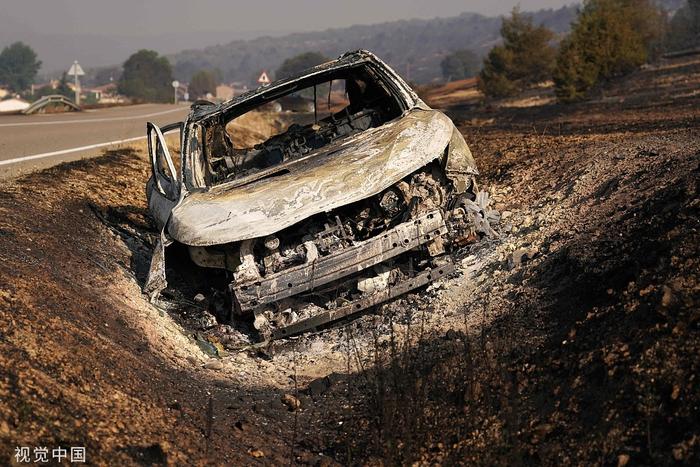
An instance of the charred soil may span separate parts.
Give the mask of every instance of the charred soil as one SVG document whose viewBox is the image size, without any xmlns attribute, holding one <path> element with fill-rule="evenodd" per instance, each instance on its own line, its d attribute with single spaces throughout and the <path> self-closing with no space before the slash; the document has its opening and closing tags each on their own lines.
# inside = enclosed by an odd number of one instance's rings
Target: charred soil
<svg viewBox="0 0 700 467">
<path fill-rule="evenodd" d="M 253 350 L 237 351 L 241 332 L 215 323 L 208 290 L 189 290 L 176 300 L 179 306 L 163 309 L 150 304 L 140 291 L 155 235 L 145 208 L 144 185 L 149 171 L 142 149 L 114 151 L 95 159 L 66 164 L 12 181 L 0 188 L 0 464 L 13 462 L 15 446 L 86 446 L 88 461 L 97 464 L 274 464 L 294 462 L 310 465 L 428 463 L 500 464 L 539 463 L 655 464 L 698 463 L 700 454 L 700 359 L 700 235 L 698 185 L 700 178 L 700 62 L 686 59 L 647 69 L 604 89 L 594 102 L 567 107 L 557 105 L 462 107 L 457 103 L 449 109 L 470 146 L 482 173 L 480 180 L 503 215 L 499 239 L 465 248 L 456 258 L 459 273 L 341 326 Z"/>
</svg>

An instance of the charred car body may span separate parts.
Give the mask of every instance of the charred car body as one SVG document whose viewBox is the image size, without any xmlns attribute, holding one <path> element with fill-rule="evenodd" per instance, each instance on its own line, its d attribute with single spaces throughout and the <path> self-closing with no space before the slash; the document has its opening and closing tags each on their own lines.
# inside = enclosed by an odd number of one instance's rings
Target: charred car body
<svg viewBox="0 0 700 467">
<path fill-rule="evenodd" d="M 148 123 L 148 138 L 153 174 L 147 185 L 149 207 L 161 230 L 144 290 L 153 298 L 166 287 L 166 251 L 176 244 L 187 250 L 190 264 L 181 265 L 225 277 L 230 305 L 229 319 L 252 319 L 263 338 L 285 337 L 332 322 L 415 289 L 450 273 L 453 269 L 449 252 L 484 235 L 494 235 L 489 223 L 497 214 L 487 209 L 487 195 L 478 192 L 474 178 L 478 173 L 468 145 L 447 116 L 428 107 L 394 71 L 369 52 L 358 51 L 221 103 L 196 102 L 186 120 L 160 129 Z M 253 144 L 238 138 L 230 123 L 249 113 L 261 110 L 290 96 L 314 102 L 306 113 L 276 112 L 289 120 L 274 135 L 262 137 Z M 180 130 L 180 160 L 172 160 L 163 133 Z"/>
</svg>

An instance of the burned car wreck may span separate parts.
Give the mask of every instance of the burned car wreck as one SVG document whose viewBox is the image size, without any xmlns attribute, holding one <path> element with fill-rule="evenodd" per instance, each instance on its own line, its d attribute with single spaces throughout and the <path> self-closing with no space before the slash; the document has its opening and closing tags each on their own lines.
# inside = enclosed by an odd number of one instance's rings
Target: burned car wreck
<svg viewBox="0 0 700 467">
<path fill-rule="evenodd" d="M 220 320 L 251 320 L 263 339 L 274 339 L 293 335 L 331 323 L 430 283 L 455 270 L 449 253 L 486 235 L 496 235 L 489 224 L 498 214 L 488 209 L 488 194 L 478 192 L 475 177 L 478 173 L 469 148 L 449 118 L 427 106 L 394 71 L 368 51 L 358 51 L 218 104 L 197 101 L 185 121 L 161 128 L 148 123 L 148 140 L 153 174 L 147 184 L 148 206 L 161 231 L 144 290 L 153 299 L 166 288 L 166 264 L 170 270 L 168 250 L 175 248 L 187 251 L 187 259 L 177 267 L 195 270 L 225 288 L 229 313 Z M 277 117 L 275 131 L 252 138 L 237 133 L 234 121 L 253 112 Z M 163 133 L 180 131 L 179 160 L 173 160 Z M 294 99 L 308 103 L 302 113 L 283 110 Z"/>
</svg>

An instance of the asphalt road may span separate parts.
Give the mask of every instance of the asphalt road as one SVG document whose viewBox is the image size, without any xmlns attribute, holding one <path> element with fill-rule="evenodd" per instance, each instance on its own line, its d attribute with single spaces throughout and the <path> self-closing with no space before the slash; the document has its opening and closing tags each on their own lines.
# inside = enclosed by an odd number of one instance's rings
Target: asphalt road
<svg viewBox="0 0 700 467">
<path fill-rule="evenodd" d="M 108 147 L 122 145 L 145 137 L 146 122 L 151 121 L 160 125 L 183 120 L 190 108 L 184 105 L 144 104 L 140 105 L 56 114 L 26 116 L 22 115 L 0 115 L 0 178 L 7 178 L 60 163 L 100 155 Z"/>
</svg>

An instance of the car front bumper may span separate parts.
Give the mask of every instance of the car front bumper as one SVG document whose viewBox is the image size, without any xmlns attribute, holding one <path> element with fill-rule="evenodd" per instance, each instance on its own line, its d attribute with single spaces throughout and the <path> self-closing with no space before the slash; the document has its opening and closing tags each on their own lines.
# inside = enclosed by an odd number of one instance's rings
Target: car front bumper
<svg viewBox="0 0 700 467">
<path fill-rule="evenodd" d="M 369 268 L 424 244 L 431 242 L 447 233 L 447 227 L 440 211 L 433 211 L 403 223 L 381 234 L 330 255 L 318 258 L 312 262 L 299 265 L 254 281 L 239 284 L 233 283 L 231 288 L 242 312 L 252 311 L 264 305 L 311 290 L 317 287 Z"/>
</svg>

